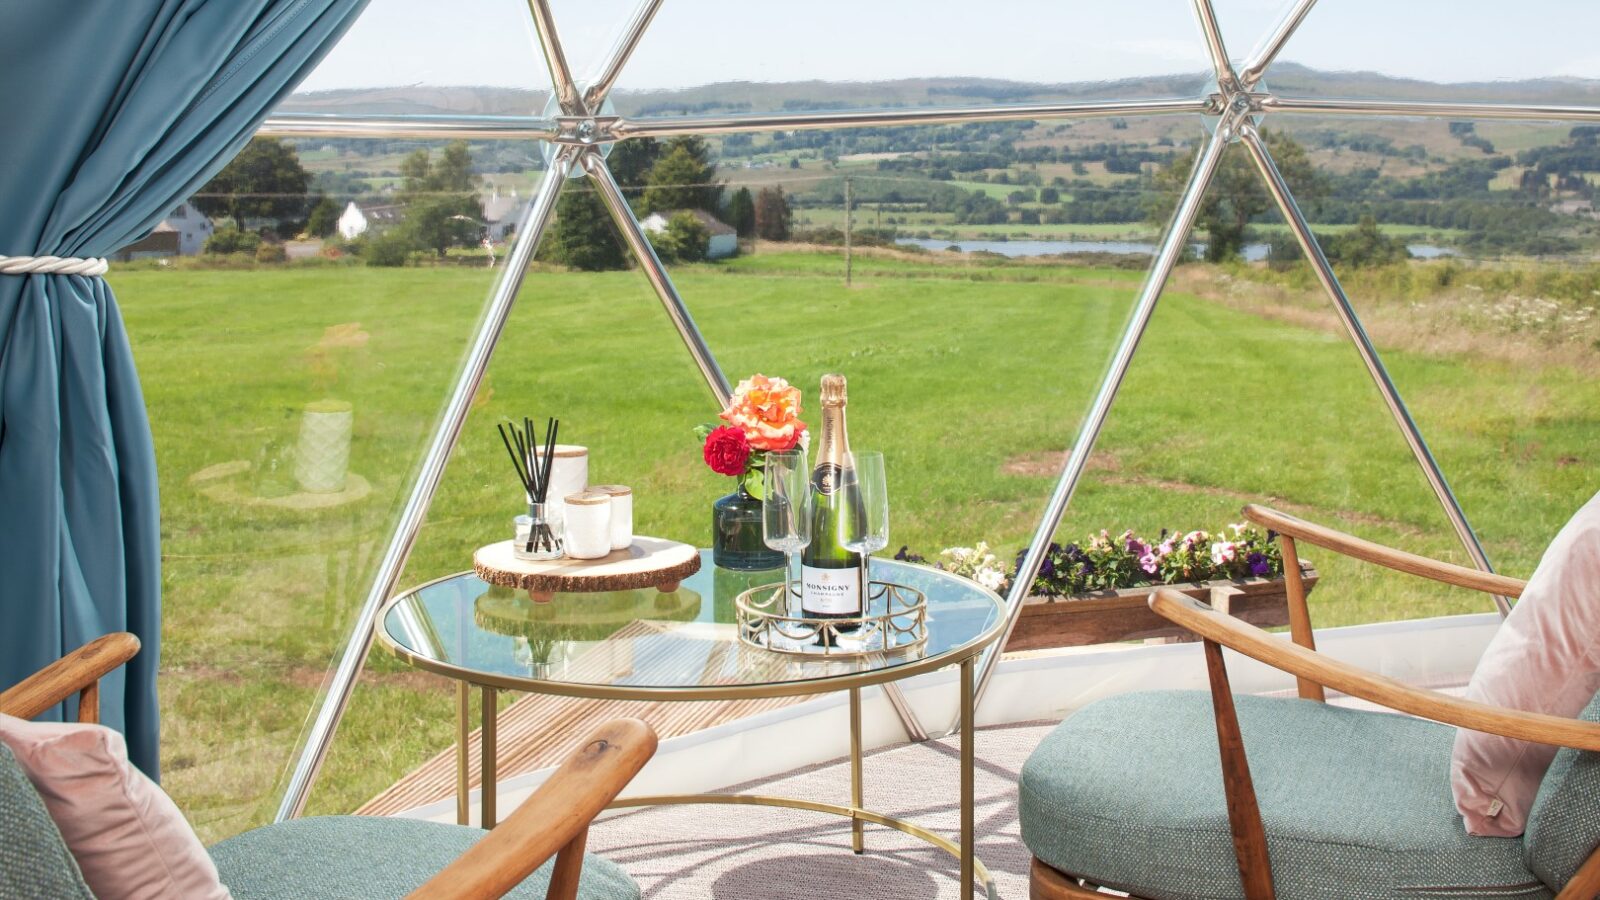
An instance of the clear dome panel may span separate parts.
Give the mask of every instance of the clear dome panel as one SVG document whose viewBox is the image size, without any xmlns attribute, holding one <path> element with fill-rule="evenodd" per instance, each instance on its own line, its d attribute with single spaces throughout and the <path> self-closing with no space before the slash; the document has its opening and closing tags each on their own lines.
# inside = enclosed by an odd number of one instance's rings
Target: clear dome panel
<svg viewBox="0 0 1600 900">
<path fill-rule="evenodd" d="M 1388 142 L 1398 122 L 1383 119 L 1331 122 L 1295 116 L 1273 122 L 1304 146 L 1327 175 L 1323 186 L 1302 202 L 1343 285 L 1493 564 L 1505 574 L 1526 578 L 1559 528 L 1595 492 L 1588 468 L 1600 437 L 1599 394 L 1593 374 L 1600 365 L 1600 272 L 1593 264 L 1600 240 L 1592 205 L 1594 172 L 1600 165 L 1593 127 L 1576 123 L 1439 122 L 1412 133 L 1428 150 L 1408 153 Z M 1311 281 L 1304 261 L 1284 244 L 1282 225 L 1260 227 L 1278 259 L 1242 274 L 1234 290 L 1272 300 L 1285 316 L 1339 334 L 1329 301 Z M 1407 618 L 1488 609 L 1486 597 L 1452 590 L 1415 606 Z M 1440 524 L 1409 538 L 1409 546 L 1470 565 L 1450 528 Z M 1397 496 L 1434 506 L 1430 491 L 1407 490 Z M 1392 422 L 1374 434 L 1398 434 Z M 1383 509 L 1382 499 L 1361 509 Z"/>
<path fill-rule="evenodd" d="M 160 478 L 163 534 L 162 783 L 208 843 L 271 820 L 306 722 L 371 582 L 490 288 L 504 266 L 506 218 L 491 207 L 488 187 L 467 188 L 464 204 L 492 222 L 444 223 L 444 253 L 411 232 L 375 163 L 363 166 L 371 178 L 344 173 L 304 143 L 286 140 L 275 145 L 310 174 L 310 188 L 260 182 L 233 192 L 203 191 L 142 241 L 122 250 L 108 278 L 118 294 L 150 414 Z M 444 721 L 449 705 L 432 686 L 368 673 L 360 687 L 395 708 L 428 704 Z M 347 717 L 338 737 L 381 757 L 414 738 L 391 723 Z M 317 796 L 352 807 L 362 798 L 340 778 L 323 778 Z M 348 158 L 387 157 L 391 147 L 343 142 Z M 428 192 L 408 193 L 396 187 L 413 211 L 450 197 Z M 494 233 L 496 268 L 477 241 L 484 227 Z"/>
<path fill-rule="evenodd" d="M 283 113 L 339 113 L 352 115 L 445 114 L 537 115 L 550 93 L 550 79 L 537 48 L 537 40 L 526 5 L 515 0 L 461 0 L 445 7 L 425 0 L 373 0 L 343 38 L 277 111 Z"/>
<path fill-rule="evenodd" d="M 659 249 L 671 278 L 731 382 L 758 372 L 787 378 L 804 392 L 804 419 L 816 425 L 818 380 L 829 371 L 850 378 L 852 448 L 884 450 L 892 478 L 891 545 L 933 559 L 945 548 L 987 541 L 1008 562 L 1030 535 L 1138 290 L 1168 211 L 1142 185 L 1142 173 L 1110 173 L 1094 158 L 1075 176 L 1071 162 L 998 160 L 936 178 L 918 164 L 933 146 L 928 129 L 899 129 L 883 138 L 902 150 L 821 155 L 813 150 L 762 151 L 765 135 L 711 137 L 694 150 L 710 163 L 716 186 L 644 184 L 655 160 L 677 149 L 629 140 L 610 158 L 626 196 Z M 521 505 L 494 423 L 502 417 L 559 415 L 563 438 L 589 447 L 589 480 L 630 483 L 635 489 L 635 531 L 710 546 L 712 503 L 735 485 L 706 468 L 693 428 L 716 419 L 715 403 L 640 271 L 624 271 L 612 254 L 583 260 L 602 269 L 589 272 L 555 262 L 572 235 L 612 235 L 588 180 L 575 180 L 547 243 L 554 258 L 531 273 L 491 371 L 485 405 L 473 412 L 403 583 L 410 585 L 469 568 L 469 549 L 502 533 Z M 312 807 L 335 812 L 354 791 L 368 813 L 446 807 L 454 786 L 451 719 L 442 713 L 427 719 L 378 766 L 368 746 L 342 738 L 334 747 L 324 782 Z M 550 762 L 547 734 L 512 726 L 563 700 L 527 697 L 501 712 L 502 780 Z M 704 259 L 666 232 L 677 211 L 710 206 Z M 392 721 L 391 697 L 360 689 L 352 701 L 350 722 Z M 408 680 L 397 664 L 374 653 L 375 681 Z M 668 735 L 689 726 L 641 705 L 637 711 Z M 738 235 L 744 191 L 757 209 L 754 235 Z M 774 196 L 791 209 L 788 235 L 772 231 Z M 850 251 L 844 249 L 846 184 L 852 197 Z M 1067 131 L 1038 139 L 1054 147 L 1078 146 Z M 946 132 L 943 167 L 961 155 Z M 1189 118 L 1189 137 L 1203 129 Z"/>
<path fill-rule="evenodd" d="M 1512 15 L 1504 5 L 1483 1 L 1421 0 L 1399 4 L 1372 0 L 1316 4 L 1266 77 L 1273 91 L 1286 95 L 1398 100 L 1437 100 L 1595 105 L 1600 99 L 1600 60 L 1591 38 L 1600 28 L 1600 6 L 1568 0 L 1535 0 L 1517 5 Z"/>
<path fill-rule="evenodd" d="M 1190 532 L 1201 531 L 1238 542 L 1241 506 L 1257 503 L 1420 552 L 1448 552 L 1453 537 L 1349 341 L 1329 317 L 1319 316 L 1310 279 L 1291 287 L 1268 281 L 1264 261 L 1273 231 L 1266 221 L 1236 234 L 1234 211 L 1261 208 L 1252 165 L 1242 146 L 1227 150 L 1192 242 L 1198 259 L 1174 272 L 1117 399 L 1085 480 L 1056 535 L 1059 544 L 1084 547 L 1104 530 L 1114 543 L 1125 529 L 1155 549 L 1158 568 Z M 1319 628 L 1438 614 L 1438 592 L 1306 546 L 1301 554 L 1320 574 L 1310 599 L 1313 623 Z M 1305 308 L 1287 302 L 1285 296 L 1305 297 Z"/>
<path fill-rule="evenodd" d="M 761 4 L 744 6 L 731 16 L 726 5 L 704 0 L 665 4 L 622 77 L 615 98 L 619 112 L 628 115 L 667 115 L 926 106 L 961 106 L 1198 96 L 1210 72 L 1188 4 L 1177 0 L 1137 0 L 1112 7 L 1092 2 L 1052 3 L 1010 0 L 977 13 L 965 4 L 896 2 L 864 4 L 834 0 L 808 5 L 803 15 L 789 7 Z"/>
</svg>

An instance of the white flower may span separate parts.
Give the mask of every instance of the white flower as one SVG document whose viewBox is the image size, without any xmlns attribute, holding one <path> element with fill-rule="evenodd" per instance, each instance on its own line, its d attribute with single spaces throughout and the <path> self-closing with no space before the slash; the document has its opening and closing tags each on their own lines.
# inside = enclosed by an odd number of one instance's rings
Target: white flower
<svg viewBox="0 0 1600 900">
<path fill-rule="evenodd" d="M 992 591 L 997 591 L 1005 584 L 1005 576 L 997 569 L 986 567 L 978 570 L 975 575 L 974 580 L 982 586 Z"/>
<path fill-rule="evenodd" d="M 1220 565 L 1234 560 L 1236 556 L 1236 544 L 1228 541 L 1219 541 L 1212 544 L 1211 549 L 1211 557 L 1214 564 Z"/>
</svg>

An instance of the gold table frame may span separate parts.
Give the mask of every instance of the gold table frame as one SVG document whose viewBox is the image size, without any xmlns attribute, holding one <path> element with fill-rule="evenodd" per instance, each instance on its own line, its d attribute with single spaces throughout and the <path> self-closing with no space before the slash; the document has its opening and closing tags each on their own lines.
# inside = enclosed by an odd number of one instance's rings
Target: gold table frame
<svg viewBox="0 0 1600 900">
<path fill-rule="evenodd" d="M 378 613 L 376 633 L 381 644 L 407 664 L 456 680 L 457 719 L 456 738 L 457 822 L 469 825 L 470 799 L 468 768 L 471 693 L 475 686 L 481 692 L 480 825 L 488 830 L 496 825 L 498 696 L 504 690 L 579 698 L 682 702 L 800 696 L 849 691 L 851 804 L 847 806 L 780 796 L 714 793 L 628 797 L 613 802 L 608 809 L 666 805 L 715 804 L 777 807 L 823 813 L 850 819 L 852 851 L 857 854 L 865 853 L 864 824 L 871 823 L 900 831 L 957 857 L 964 896 L 972 897 L 975 883 L 982 884 L 988 900 L 999 897 L 991 872 L 975 855 L 975 665 L 980 654 L 999 638 L 1005 622 L 1003 601 L 991 591 L 972 585 L 996 606 L 998 615 L 989 628 L 964 644 L 911 662 L 844 675 L 746 685 L 702 685 L 686 687 L 640 687 L 552 681 L 501 674 L 458 666 L 412 652 L 389 635 L 386 625 L 390 609 L 409 596 L 434 585 L 474 573 L 462 572 L 429 581 L 392 597 Z M 862 689 L 914 677 L 952 665 L 959 666 L 960 808 L 959 842 L 907 821 L 865 808 L 862 762 Z"/>
</svg>

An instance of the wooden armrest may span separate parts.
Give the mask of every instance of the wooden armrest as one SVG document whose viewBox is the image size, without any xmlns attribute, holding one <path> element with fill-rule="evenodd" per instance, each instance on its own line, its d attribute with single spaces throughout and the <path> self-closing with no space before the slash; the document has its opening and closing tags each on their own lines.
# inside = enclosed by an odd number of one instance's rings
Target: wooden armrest
<svg viewBox="0 0 1600 900">
<path fill-rule="evenodd" d="M 1149 604 L 1154 612 L 1208 640 L 1291 674 L 1391 709 L 1454 726 L 1544 744 L 1600 752 L 1600 723 L 1497 707 L 1410 686 L 1283 640 L 1259 628 L 1219 612 L 1175 590 L 1163 587 L 1150 595 Z"/>
<path fill-rule="evenodd" d="M 131 633 L 120 632 L 105 635 L 80 647 L 0 694 L 0 712 L 25 719 L 30 719 L 63 702 L 74 694 L 85 693 L 84 703 L 80 705 L 80 721 L 96 721 L 98 717 L 97 683 L 99 679 L 136 655 L 140 648 L 140 640 Z"/>
<path fill-rule="evenodd" d="M 549 897 L 574 896 L 586 832 L 591 820 L 611 802 L 656 751 L 657 737 L 649 725 L 637 719 L 623 718 L 610 721 L 595 730 L 558 770 L 494 830 L 408 896 L 413 900 L 500 898 L 560 851 Z"/>
<path fill-rule="evenodd" d="M 1343 555 L 1435 581 L 1512 598 L 1519 597 L 1527 585 L 1525 581 L 1444 562 L 1381 545 L 1256 504 L 1249 504 L 1241 512 L 1249 520 L 1295 539 L 1334 551 Z"/>
</svg>

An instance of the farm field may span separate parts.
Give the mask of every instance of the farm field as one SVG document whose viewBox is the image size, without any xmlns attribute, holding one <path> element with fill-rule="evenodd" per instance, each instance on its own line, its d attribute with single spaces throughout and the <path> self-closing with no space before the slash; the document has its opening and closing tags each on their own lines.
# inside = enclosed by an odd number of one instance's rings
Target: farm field
<svg viewBox="0 0 1600 900">
<path fill-rule="evenodd" d="M 132 266 L 112 272 L 150 407 L 162 479 L 166 637 L 163 650 L 164 783 L 209 841 L 270 818 L 293 746 L 364 591 L 494 275 L 471 268 L 384 269 L 330 265 L 233 271 Z M 1046 263 L 863 254 L 847 289 L 836 253 L 785 251 L 673 269 L 679 287 L 730 378 L 757 371 L 789 377 L 806 391 L 810 418 L 819 375 L 834 370 L 850 376 L 852 445 L 887 452 L 894 498 L 892 544 L 927 553 L 984 539 L 1009 558 L 1029 536 L 1140 283 L 1141 272 Z M 1064 541 L 1101 529 L 1217 528 L 1235 520 L 1241 503 L 1260 500 L 1420 552 L 1462 559 L 1444 520 L 1347 342 L 1324 320 L 1294 313 L 1306 292 L 1288 286 L 1285 303 L 1232 291 L 1229 271 L 1187 265 L 1157 314 L 1060 534 Z M 493 423 L 501 416 L 561 416 L 563 439 L 591 447 L 591 478 L 635 486 L 637 531 L 707 544 L 710 502 L 732 486 L 703 467 L 691 428 L 715 415 L 708 394 L 640 273 L 531 273 L 403 582 L 411 584 L 468 567 L 472 547 L 501 537 L 518 509 Z M 1385 345 L 1391 370 L 1498 566 L 1525 576 L 1560 523 L 1592 493 L 1600 385 L 1568 352 L 1513 360 L 1445 339 Z M 446 684 L 374 653 L 312 800 L 312 812 L 349 811 L 450 741 L 452 700 Z M 1327 559 L 1311 605 L 1318 627 L 1488 610 L 1487 599 L 1430 589 Z M 290 471 L 301 409 L 326 397 L 353 403 L 356 423 L 349 467 L 371 491 L 325 509 L 295 506 Z"/>
</svg>

